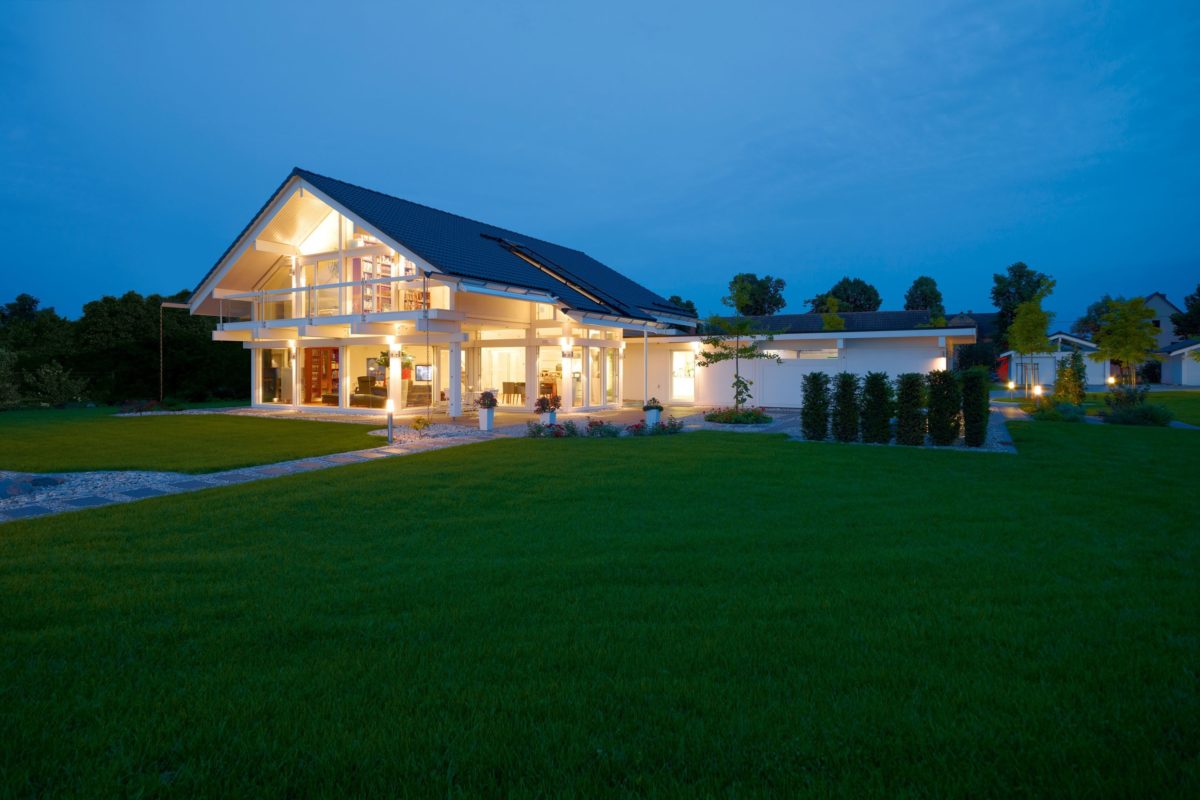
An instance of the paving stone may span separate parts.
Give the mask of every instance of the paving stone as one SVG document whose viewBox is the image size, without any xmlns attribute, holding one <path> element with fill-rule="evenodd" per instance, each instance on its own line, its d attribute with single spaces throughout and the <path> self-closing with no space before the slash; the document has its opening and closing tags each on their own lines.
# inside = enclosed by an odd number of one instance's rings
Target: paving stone
<svg viewBox="0 0 1200 800">
<path fill-rule="evenodd" d="M 80 507 L 86 507 L 110 504 L 112 501 L 104 497 L 94 495 L 69 499 L 64 502 L 70 505 Z"/>
<path fill-rule="evenodd" d="M 258 469 L 258 471 L 263 474 L 273 476 L 287 474 L 292 471 L 289 467 L 283 466 L 269 466 Z"/>
<path fill-rule="evenodd" d="M 196 489 L 212 488 L 213 484 L 198 480 L 188 480 L 170 484 L 174 488 L 187 490 Z"/>
<path fill-rule="evenodd" d="M 371 459 L 382 458 L 387 456 L 389 454 L 382 451 L 375 450 L 361 452 L 361 456 L 364 458 Z"/>
<path fill-rule="evenodd" d="M 142 487 L 123 491 L 120 493 L 133 498 L 144 498 L 168 494 L 167 491 L 150 487 Z"/>
<path fill-rule="evenodd" d="M 37 516 L 53 513 L 53 510 L 45 506 L 37 505 L 31 505 L 19 508 L 11 509 L 4 509 L 3 514 L 7 517 L 13 519 Z"/>
<path fill-rule="evenodd" d="M 318 461 L 308 460 L 310 461 L 298 462 L 291 466 L 295 469 L 315 469 L 325 467 L 326 465 Z"/>
<path fill-rule="evenodd" d="M 336 454 L 327 457 L 327 460 L 340 463 L 353 463 L 362 460 L 362 457 L 355 454 L 344 453 L 346 454 Z"/>
</svg>

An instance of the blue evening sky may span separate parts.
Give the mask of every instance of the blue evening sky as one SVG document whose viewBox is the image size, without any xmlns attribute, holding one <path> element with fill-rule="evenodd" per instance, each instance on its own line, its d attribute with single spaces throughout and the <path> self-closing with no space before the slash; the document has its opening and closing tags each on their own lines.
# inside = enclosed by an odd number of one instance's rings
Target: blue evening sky
<svg viewBox="0 0 1200 800">
<path fill-rule="evenodd" d="M 1166 292 L 1178 305 L 1200 280 L 1200 2 L 919 2 L 760 3 L 544 2 L 337 3 L 4 1 L 0 22 L 0 229 L 4 247 L 0 303 L 26 290 L 71 316 L 101 294 L 171 292 L 194 285 L 294 165 L 582 249 L 659 292 L 694 299 L 702 312 L 717 312 L 730 275 L 746 271 L 785 277 L 789 312 L 845 274 L 877 285 L 887 308 L 899 308 L 911 279 L 925 273 L 939 281 L 949 310 L 990 310 L 991 274 L 1020 259 L 1059 280 L 1050 304 L 1063 328 L 1098 295 Z"/>
</svg>

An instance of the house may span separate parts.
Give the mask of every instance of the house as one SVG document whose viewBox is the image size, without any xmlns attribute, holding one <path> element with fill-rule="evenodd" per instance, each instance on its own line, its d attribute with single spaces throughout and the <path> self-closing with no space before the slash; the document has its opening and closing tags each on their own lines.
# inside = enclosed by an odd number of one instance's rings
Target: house
<svg viewBox="0 0 1200 800">
<path fill-rule="evenodd" d="M 501 408 L 531 409 L 538 395 L 560 395 L 565 409 L 597 409 L 619 405 L 622 396 L 624 332 L 673 333 L 696 325 L 695 316 L 580 251 L 403 200 L 297 168 L 292 171 L 203 278 L 189 302 L 191 313 L 218 316 L 215 340 L 238 341 L 252 352 L 252 405 L 259 407 L 317 407 L 331 412 L 374 413 L 385 407 L 416 412 L 438 406 L 456 417 L 486 389 L 495 392 Z"/>
<path fill-rule="evenodd" d="M 1181 386 L 1200 386 L 1200 361 L 1196 360 L 1196 354 L 1200 352 L 1200 339 L 1191 339 L 1171 343 L 1160 349 L 1159 353 L 1162 358 L 1162 383 Z"/>
<path fill-rule="evenodd" d="M 1160 349 L 1178 340 L 1174 332 L 1174 326 L 1171 320 L 1172 313 L 1180 313 L 1181 309 L 1176 306 L 1161 292 L 1154 292 L 1144 298 L 1146 305 L 1155 313 L 1151 321 L 1154 327 L 1158 329 L 1157 344 Z"/>
<path fill-rule="evenodd" d="M 613 407 L 654 395 L 667 402 L 716 405 L 729 402 L 732 363 L 697 370 L 697 316 L 579 251 L 296 168 L 291 172 L 204 277 L 188 302 L 192 313 L 219 317 L 213 339 L 240 342 L 251 351 L 252 403 L 255 407 L 319 408 L 334 413 L 424 412 L 435 407 L 457 417 L 486 390 L 494 392 L 502 409 L 531 410 L 538 396 L 560 395 L 564 410 L 585 411 Z M 801 377 L 812 370 L 903 373 L 945 368 L 954 347 L 975 342 L 975 325 L 931 328 L 928 312 L 843 313 L 844 331 L 824 332 L 820 314 L 783 315 L 760 321 L 777 334 L 770 346 L 782 363 L 755 361 L 743 367 L 759 404 L 799 406 Z"/>
<path fill-rule="evenodd" d="M 841 312 L 844 330 L 824 331 L 822 315 L 813 313 L 752 318 L 757 329 L 770 331 L 774 338 L 760 347 L 780 357 L 780 361 L 760 360 L 742 361 L 741 375 L 752 382 L 753 403 L 773 407 L 799 407 L 802 399 L 801 381 L 806 374 L 819 371 L 831 374 L 846 371 L 862 376 L 874 370 L 894 376 L 907 372 L 925 373 L 946 367 L 955 346 L 975 343 L 974 326 L 931 328 L 929 311 Z M 625 400 L 639 402 L 648 394 L 670 404 L 710 406 L 731 405 L 734 365 L 730 360 L 698 369 L 697 356 L 704 346 L 699 335 L 627 336 L 625 358 Z"/>
<path fill-rule="evenodd" d="M 1032 385 L 1053 386 L 1061 360 L 1077 349 L 1085 356 L 1086 374 L 1086 384 L 1096 386 L 1104 386 L 1112 373 L 1109 361 L 1096 361 L 1088 356 L 1097 351 L 1097 344 L 1061 330 L 1048 336 L 1052 348 L 1049 352 L 1022 355 L 1010 350 L 999 355 L 997 372 L 1000 382 L 1013 381 L 1019 386 Z"/>
</svg>

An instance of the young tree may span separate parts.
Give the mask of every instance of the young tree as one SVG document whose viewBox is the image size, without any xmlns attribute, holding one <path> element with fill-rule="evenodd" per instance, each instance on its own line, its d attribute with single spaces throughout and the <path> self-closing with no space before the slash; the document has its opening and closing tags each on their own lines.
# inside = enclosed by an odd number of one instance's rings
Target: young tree
<svg viewBox="0 0 1200 800">
<path fill-rule="evenodd" d="M 1143 298 L 1138 297 L 1125 301 L 1112 301 L 1102 317 L 1101 326 L 1095 338 L 1098 350 L 1089 357 L 1096 361 L 1116 361 L 1120 363 L 1122 372 L 1127 375 L 1131 384 L 1137 386 L 1137 367 L 1148 360 L 1161 358 L 1156 354 L 1158 329 L 1151 323 L 1155 312 L 1147 306 Z"/>
<path fill-rule="evenodd" d="M 1171 318 L 1176 336 L 1182 339 L 1188 339 L 1193 337 L 1200 336 L 1200 284 L 1198 284 L 1195 291 L 1184 298 L 1185 311 L 1172 313 Z"/>
<path fill-rule="evenodd" d="M 1023 303 L 1033 299 L 1044 291 L 1047 295 L 1054 282 L 1046 275 L 1032 269 L 1022 262 L 1016 262 L 1008 267 L 1004 274 L 994 274 L 994 285 L 991 291 L 991 296 L 994 306 L 998 309 L 997 328 L 997 338 L 1002 350 L 1012 347 L 1007 337 L 1008 330 L 1016 316 L 1017 308 Z"/>
<path fill-rule="evenodd" d="M 767 275 L 760 279 L 755 273 L 739 273 L 729 283 L 729 295 L 721 299 L 722 303 L 735 309 L 738 314 L 745 316 L 762 316 L 774 314 L 787 305 L 781 293 L 786 285 L 784 280 Z"/>
<path fill-rule="evenodd" d="M 891 429 L 890 420 L 893 412 L 894 396 L 892 385 L 886 373 L 878 372 L 870 372 L 865 376 L 861 417 L 862 437 L 864 442 L 887 444 L 891 438 Z"/>
<path fill-rule="evenodd" d="M 740 366 L 742 360 L 771 360 L 779 363 L 782 359 L 777 355 L 760 350 L 760 344 L 773 340 L 773 334 L 757 328 L 753 320 L 742 318 L 729 320 L 714 316 L 710 318 L 706 326 L 707 334 L 701 339 L 704 347 L 697 356 L 697 365 L 706 367 L 729 360 L 734 361 L 734 379 L 733 384 L 735 409 L 739 410 L 752 396 L 749 389 L 753 382 L 741 377 Z"/>
<path fill-rule="evenodd" d="M 1049 294 L 1055 283 L 1050 280 L 1033 298 L 1022 303 L 1018 306 L 1012 323 L 1008 332 L 1009 347 L 1019 355 L 1026 356 L 1036 353 L 1048 352 L 1050 348 L 1048 337 L 1049 325 L 1053 315 L 1041 308 L 1042 300 Z M 1026 369 L 1025 374 L 1025 383 L 1027 395 L 1031 390 L 1031 370 Z"/>
<path fill-rule="evenodd" d="M 829 426 L 830 392 L 829 394 L 830 379 L 828 375 L 819 371 L 803 375 L 802 382 L 801 432 L 806 439 L 812 441 L 822 441 L 828 438 Z"/>
<path fill-rule="evenodd" d="M 842 310 L 849 312 L 866 312 L 878 310 L 881 304 L 881 298 L 877 289 L 870 284 L 859 278 L 842 277 L 828 292 L 819 294 L 807 301 L 811 306 L 813 312 L 820 313 L 827 305 L 828 300 L 831 296 L 837 299 Z"/>
<path fill-rule="evenodd" d="M 1072 325 L 1070 331 L 1074 334 L 1089 339 L 1093 338 L 1099 329 L 1102 316 L 1108 304 L 1115 299 L 1106 293 L 1101 299 L 1090 304 L 1087 308 L 1084 315 L 1076 320 Z M 1125 298 L 1119 297 L 1117 301 L 1123 302 Z"/>
<path fill-rule="evenodd" d="M 1081 406 L 1084 401 L 1086 392 L 1086 368 L 1083 357 L 1079 350 L 1075 349 L 1071 354 L 1059 361 L 1054 388 L 1055 402 Z"/>
<path fill-rule="evenodd" d="M 935 370 L 928 374 L 928 410 L 927 425 L 931 442 L 936 446 L 948 446 L 954 443 L 960 433 L 960 419 L 962 404 L 961 388 L 956 374 L 948 370 Z"/>
<path fill-rule="evenodd" d="M 841 372 L 834 377 L 832 425 L 834 439 L 840 442 L 853 442 L 858 440 L 860 427 L 860 417 L 861 385 L 859 377 L 855 373 Z"/>
<path fill-rule="evenodd" d="M 904 309 L 912 311 L 917 310 L 929 310 L 931 318 L 945 317 L 945 312 L 942 295 L 934 279 L 927 276 L 921 276 L 916 279 L 905 294 Z"/>
</svg>

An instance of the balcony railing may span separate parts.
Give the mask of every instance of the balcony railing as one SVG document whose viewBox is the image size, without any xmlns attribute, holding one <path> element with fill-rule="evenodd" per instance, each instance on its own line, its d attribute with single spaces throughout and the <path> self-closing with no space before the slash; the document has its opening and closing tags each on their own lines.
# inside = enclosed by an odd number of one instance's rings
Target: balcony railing
<svg viewBox="0 0 1200 800">
<path fill-rule="evenodd" d="M 227 296 L 221 300 L 220 323 L 254 321 L 264 322 L 350 316 L 361 316 L 447 307 L 446 303 L 433 292 L 437 285 L 428 285 L 420 275 L 379 278 L 241 293 Z"/>
</svg>

